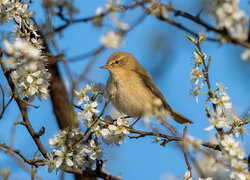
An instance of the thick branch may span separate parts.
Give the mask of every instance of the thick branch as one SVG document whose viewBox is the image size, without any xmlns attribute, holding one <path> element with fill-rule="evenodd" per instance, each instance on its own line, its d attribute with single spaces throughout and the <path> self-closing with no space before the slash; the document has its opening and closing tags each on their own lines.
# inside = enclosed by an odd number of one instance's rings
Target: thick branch
<svg viewBox="0 0 250 180">
<path fill-rule="evenodd" d="M 69 173 L 74 173 L 72 174 L 83 176 L 94 177 L 101 178 L 105 180 L 121 180 L 120 178 L 113 176 L 104 172 L 100 172 L 96 171 L 88 170 L 75 169 L 72 168 L 67 170 L 62 170 Z"/>
</svg>

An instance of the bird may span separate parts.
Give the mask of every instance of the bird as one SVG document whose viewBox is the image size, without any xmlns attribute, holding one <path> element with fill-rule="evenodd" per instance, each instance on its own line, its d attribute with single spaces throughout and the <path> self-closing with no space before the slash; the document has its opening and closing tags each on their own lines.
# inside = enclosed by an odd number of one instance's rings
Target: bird
<svg viewBox="0 0 250 180">
<path fill-rule="evenodd" d="M 163 95 L 153 82 L 152 78 L 145 68 L 141 65 L 133 55 L 127 52 L 120 51 L 112 54 L 108 59 L 105 65 L 99 68 L 108 70 L 110 75 L 107 81 L 106 86 L 106 93 L 108 98 L 112 103 L 117 110 L 131 117 L 138 117 L 138 121 L 142 117 L 149 113 L 155 113 L 155 107 L 165 110 L 169 113 L 171 118 L 177 122 L 181 124 L 188 123 L 193 123 L 192 121 L 176 111 L 172 109 Z"/>
</svg>

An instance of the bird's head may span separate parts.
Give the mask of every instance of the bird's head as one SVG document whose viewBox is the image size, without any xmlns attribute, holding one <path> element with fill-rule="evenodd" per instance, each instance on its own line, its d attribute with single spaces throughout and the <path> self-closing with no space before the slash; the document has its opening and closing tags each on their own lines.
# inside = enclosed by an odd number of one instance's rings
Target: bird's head
<svg viewBox="0 0 250 180">
<path fill-rule="evenodd" d="M 117 53 L 113 53 L 109 58 L 105 66 L 99 67 L 103 69 L 108 69 L 110 73 L 113 73 L 125 70 L 132 70 L 136 69 L 136 65 L 137 67 L 139 63 L 138 62 L 132 54 L 125 52 L 115 52 Z"/>
</svg>

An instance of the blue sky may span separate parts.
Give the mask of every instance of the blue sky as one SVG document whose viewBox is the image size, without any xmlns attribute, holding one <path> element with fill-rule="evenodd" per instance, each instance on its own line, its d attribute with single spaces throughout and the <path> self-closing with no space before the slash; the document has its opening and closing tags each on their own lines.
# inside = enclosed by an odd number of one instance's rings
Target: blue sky
<svg viewBox="0 0 250 180">
<path fill-rule="evenodd" d="M 132 53 L 138 60 L 151 74 L 156 84 L 165 96 L 170 105 L 178 111 L 191 119 L 194 123 L 188 128 L 188 134 L 205 141 L 214 134 L 214 131 L 207 132 L 203 129 L 210 125 L 206 119 L 205 110 L 205 98 L 201 94 L 198 105 L 193 98 L 189 95 L 192 85 L 190 82 L 190 71 L 192 67 L 192 58 L 194 49 L 194 45 L 186 38 L 186 33 L 178 29 L 158 20 L 153 17 L 147 17 L 140 25 L 127 34 L 124 45 L 120 50 Z M 106 170 L 113 175 L 122 174 L 123 179 L 142 179 L 147 180 L 156 179 L 160 179 L 167 174 L 172 174 L 176 176 L 183 175 L 187 168 L 184 159 L 182 152 L 176 147 L 175 143 L 169 143 L 165 148 L 158 144 L 152 143 L 152 138 L 146 137 L 147 138 L 131 139 L 127 138 L 125 143 L 118 147 L 108 147 L 104 144 L 104 150 L 106 162 Z M 221 82 L 228 87 L 228 93 L 236 111 L 241 115 L 249 110 L 250 104 L 250 83 L 249 79 L 250 71 L 250 63 L 241 60 L 240 55 L 243 50 L 242 47 L 229 44 L 221 45 L 207 41 L 203 47 L 203 51 L 208 55 L 212 55 L 212 62 L 210 70 L 210 76 L 212 87 L 215 88 L 215 82 Z M 67 58 L 88 52 L 100 46 L 100 38 L 111 26 L 100 28 L 93 27 L 91 22 L 75 24 L 63 31 L 63 36 L 56 36 L 55 39 L 60 50 L 65 53 Z M 49 99 L 42 102 L 36 100 L 33 104 L 41 106 L 39 109 L 30 109 L 29 114 L 33 127 L 37 132 L 43 125 L 47 132 L 40 138 L 46 147 L 48 147 L 48 139 L 58 132 L 58 128 Z M 23 154 L 30 159 L 37 149 L 34 143 L 24 127 L 17 125 L 15 131 L 15 148 L 20 149 Z M 9 145 L 13 124 L 16 120 L 20 120 L 18 108 L 13 102 L 6 113 L 4 118 L 0 121 L 0 127 L 6 127 L 0 133 L 0 142 L 5 142 Z M 92 81 L 106 83 L 108 76 L 108 72 L 98 68 L 103 65 L 111 54 L 118 50 L 108 49 L 100 55 L 88 74 L 88 78 Z M 30 177 L 10 156 L 0 153 L 0 169 L 3 167 L 9 167 L 11 171 L 10 179 L 26 179 Z M 86 1 L 76 0 L 76 6 L 81 12 L 75 17 L 87 17 L 93 15 L 98 6 L 104 6 L 104 0 Z M 176 0 L 173 4 L 177 9 L 184 10 L 196 15 L 199 10 L 198 0 L 184 3 L 180 0 Z M 86 59 L 69 65 L 76 76 L 81 73 L 90 59 Z M 40 9 L 41 1 L 35 1 L 30 9 L 37 13 L 36 19 L 38 23 L 44 20 L 44 12 Z M 52 174 L 47 173 L 45 168 L 39 168 L 38 175 L 45 179 L 60 179 L 55 174 L 55 170 Z M 141 9 L 140 10 L 128 11 L 124 19 L 127 22 L 134 22 L 136 16 L 141 13 Z M 178 17 L 177 20 L 184 23 L 198 32 L 205 32 L 204 29 L 190 22 Z M 245 150 L 246 154 L 250 154 L 250 141 L 248 135 L 245 144 Z M 143 130 L 152 130 L 145 128 L 142 120 L 134 127 Z M 65 73 L 65 69 L 60 65 L 62 75 L 67 82 L 68 78 Z M 179 131 L 182 131 L 184 125 L 177 125 L 172 121 Z M 248 7 L 246 1 L 241 3 L 241 7 Z M 1 83 L 6 82 L 1 72 Z M 67 174 L 65 179 L 72 179 L 72 175 Z M 165 129 L 159 126 L 160 131 L 168 133 Z M 151 125 L 157 125 L 156 121 L 152 121 Z M 0 29 L 8 28 L 11 26 L 4 26 Z M 160 62 L 160 66 L 155 66 Z M 81 86 L 85 85 L 84 81 Z M 210 18 L 207 22 L 211 22 Z M 57 21 L 58 24 L 62 23 Z"/>
</svg>

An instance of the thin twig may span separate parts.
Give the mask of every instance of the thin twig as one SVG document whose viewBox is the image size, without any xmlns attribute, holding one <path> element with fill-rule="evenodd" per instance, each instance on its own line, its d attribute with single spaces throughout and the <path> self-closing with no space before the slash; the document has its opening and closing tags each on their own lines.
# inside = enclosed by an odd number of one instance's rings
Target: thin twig
<svg viewBox="0 0 250 180">
<path fill-rule="evenodd" d="M 130 133 L 140 134 L 138 135 L 141 137 L 152 136 L 156 136 L 155 133 L 151 132 L 142 131 L 138 130 L 131 128 L 133 129 L 128 129 Z M 209 142 L 202 142 L 201 145 L 208 148 L 219 151 L 221 151 L 221 149 L 219 145 L 218 144 L 214 144 Z M 181 137 L 172 136 L 160 133 L 159 134 L 158 136 L 162 138 L 165 138 L 172 141 L 177 141 L 179 142 L 183 140 Z M 131 139 L 135 138 L 139 138 L 138 136 L 134 137 L 131 138 L 131 135 L 130 137 Z"/>
<path fill-rule="evenodd" d="M 196 45 L 200 53 L 199 54 L 200 58 L 201 57 L 205 72 L 204 73 L 205 81 L 208 87 L 208 94 L 210 99 L 214 98 L 214 97 L 210 83 L 209 74 L 208 70 L 209 72 L 210 63 L 211 59 L 210 58 L 208 64 L 206 64 L 205 58 L 206 58 L 202 51 L 201 46 L 199 40 L 198 42 L 194 44 Z M 216 129 L 221 136 L 222 134 L 223 136 L 224 132 L 222 128 L 217 128 L 216 126 Z M 216 104 L 212 103 L 213 108 L 214 112 L 215 114 L 217 110 L 217 108 Z"/>
<path fill-rule="evenodd" d="M 184 155 L 185 161 L 187 165 L 188 169 L 188 170 L 190 173 L 190 179 L 192 176 L 192 170 L 191 172 L 192 168 L 189 162 L 185 147 L 185 145 L 183 142 L 181 148 Z M 189 121 L 185 126 L 184 131 L 183 129 L 183 134 L 182 139 L 184 139 L 186 135 L 187 131 L 187 128 L 189 124 Z"/>
<path fill-rule="evenodd" d="M 198 16 L 194 16 L 186 12 L 175 9 L 172 5 L 165 5 L 168 10 L 174 12 L 175 14 L 175 16 L 181 16 L 194 22 L 204 27 L 209 31 L 212 31 L 225 37 L 227 37 L 227 41 L 228 40 L 234 44 L 238 44 L 247 48 L 250 48 L 250 43 L 246 41 L 242 41 L 235 38 L 231 36 L 227 30 L 225 29 L 217 29 L 214 27 L 210 25 L 204 21 Z"/>
<path fill-rule="evenodd" d="M 4 104 L 3 103 L 3 108 L 1 114 L 0 115 L 0 119 L 2 119 L 5 112 L 7 108 L 12 101 L 13 99 L 13 94 L 6 105 Z"/>
<path fill-rule="evenodd" d="M 44 161 L 40 159 L 33 160 L 32 158 L 32 160 L 28 160 L 21 152 L 20 154 L 20 150 L 16 150 L 10 147 L 5 144 L 0 143 L 0 147 L 2 147 L 6 149 L 6 151 L 4 152 L 11 154 L 11 153 L 15 153 L 17 155 L 22 159 L 23 159 L 23 161 L 31 165 L 33 165 L 37 167 L 37 166 L 46 165 L 42 162 Z"/>
</svg>

